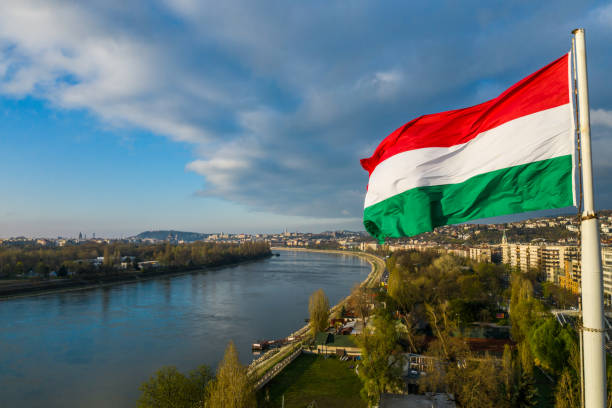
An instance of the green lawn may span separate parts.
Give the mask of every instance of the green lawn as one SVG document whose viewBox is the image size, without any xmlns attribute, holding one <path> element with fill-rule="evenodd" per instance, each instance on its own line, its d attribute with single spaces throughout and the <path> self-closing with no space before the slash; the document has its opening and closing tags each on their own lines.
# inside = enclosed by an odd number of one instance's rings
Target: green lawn
<svg viewBox="0 0 612 408">
<path fill-rule="evenodd" d="M 360 398 L 361 383 L 351 366 L 355 366 L 355 362 L 345 362 L 331 357 L 326 359 L 315 355 L 303 354 L 258 392 L 258 407 L 281 407 L 283 394 L 286 408 L 304 408 L 314 401 L 319 408 L 367 407 L 366 403 Z M 266 401 L 266 394 L 269 394 L 269 401 Z"/>
</svg>

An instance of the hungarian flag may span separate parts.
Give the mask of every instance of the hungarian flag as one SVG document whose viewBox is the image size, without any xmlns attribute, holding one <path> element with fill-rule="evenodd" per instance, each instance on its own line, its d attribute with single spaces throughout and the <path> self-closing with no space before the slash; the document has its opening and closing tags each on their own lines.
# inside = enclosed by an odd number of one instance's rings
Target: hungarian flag
<svg viewBox="0 0 612 408">
<path fill-rule="evenodd" d="M 571 93 L 570 55 L 567 54 L 518 82 L 496 98 L 473 107 L 422 116 L 407 123 L 393 132 L 382 141 L 371 157 L 361 160 L 362 167 L 370 173 L 364 208 L 364 224 L 367 231 L 381 242 L 387 237 L 411 236 L 432 230 L 437 226 L 460 223 L 474 219 L 575 205 L 574 188 L 574 122 Z"/>
</svg>

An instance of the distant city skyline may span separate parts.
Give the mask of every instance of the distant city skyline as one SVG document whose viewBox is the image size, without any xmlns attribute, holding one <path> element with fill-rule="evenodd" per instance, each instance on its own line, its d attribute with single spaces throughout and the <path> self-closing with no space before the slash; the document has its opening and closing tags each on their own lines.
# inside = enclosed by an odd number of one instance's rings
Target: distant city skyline
<svg viewBox="0 0 612 408">
<path fill-rule="evenodd" d="M 313 226 L 309 228 L 306 225 L 302 228 L 291 229 L 287 227 L 280 230 L 275 229 L 261 230 L 230 230 L 226 229 L 201 231 L 190 229 L 170 228 L 144 229 L 136 232 L 124 234 L 116 234 L 102 235 L 95 232 L 80 231 L 72 232 L 67 234 L 27 235 L 23 234 L 0 236 L 0 239 L 16 238 L 22 236 L 28 238 L 41 238 L 54 239 L 58 238 L 71 239 L 121 239 L 135 236 L 143 232 L 152 231 L 166 231 L 189 232 L 207 234 L 248 234 L 252 235 L 259 234 L 279 234 L 285 232 L 311 233 L 315 234 L 332 231 L 350 231 L 367 233 L 363 227 L 351 228 L 331 228 L 317 229 Z M 528 212 L 520 214 L 509 215 L 471 221 L 464 224 L 498 224 L 523 221 L 528 219 L 562 215 L 572 215 L 577 210 L 571 207 L 560 209 Z"/>
<path fill-rule="evenodd" d="M 612 85 L 608 77 L 612 67 L 612 5 L 606 2 L 549 2 L 514 4 L 428 2 L 424 4 L 364 2 L 286 3 L 231 1 L 213 5 L 187 0 L 161 0 L 148 3 L 89 0 L 81 2 L 26 0 L 0 3 L 0 238 L 76 236 L 81 232 L 106 237 L 130 236 L 146 230 L 179 230 L 200 232 L 265 233 L 284 231 L 362 230 L 362 212 L 367 176 L 359 164 L 388 133 L 418 115 L 475 105 L 496 96 L 508 86 L 569 50 L 571 29 L 586 28 L 597 207 L 612 209 Z"/>
</svg>

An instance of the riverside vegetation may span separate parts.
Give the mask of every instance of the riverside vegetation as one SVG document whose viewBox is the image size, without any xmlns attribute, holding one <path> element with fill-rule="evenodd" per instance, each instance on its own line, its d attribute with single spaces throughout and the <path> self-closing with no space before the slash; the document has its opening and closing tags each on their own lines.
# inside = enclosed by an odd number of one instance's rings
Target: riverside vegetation
<svg viewBox="0 0 612 408">
<path fill-rule="evenodd" d="M 411 388 L 411 392 L 441 392 L 451 394 L 458 407 L 536 407 L 579 408 L 581 399 L 578 337 L 575 327 L 560 325 L 549 311 L 553 304 L 571 304 L 577 300 L 564 291 L 546 284 L 538 271 L 523 273 L 510 270 L 504 266 L 476 262 L 434 252 L 398 251 L 387 258 L 389 277 L 387 289 L 355 287 L 344 308 L 329 316 L 329 304 L 323 292 L 318 290 L 311 297 L 309 308 L 313 331 L 319 331 L 326 326 L 322 320 L 349 312 L 368 323 L 362 334 L 355 337 L 363 355 L 357 365 L 362 401 L 371 406 L 378 404 L 381 393 L 407 393 L 405 378 L 401 376 L 406 352 L 428 357 L 427 375 L 420 378 L 417 389 Z M 202 375 L 211 371 L 202 368 L 188 376 L 166 375 L 164 369 L 142 387 L 141 407 L 225 406 L 252 407 L 258 402 L 251 397 L 252 387 L 246 379 L 239 382 L 246 396 L 232 405 L 215 405 L 209 394 L 212 386 L 202 386 Z M 318 378 L 329 378 L 320 370 L 335 370 L 340 384 L 355 384 L 349 377 L 357 378 L 349 367 L 320 364 L 300 358 L 265 389 L 273 399 L 259 397 L 260 405 L 277 406 L 281 392 L 290 396 L 300 391 L 307 394 L 308 401 L 335 403 L 330 396 L 336 393 L 341 399 L 343 390 L 333 388 L 333 381 L 321 392 L 310 386 Z M 476 322 L 506 327 L 510 332 L 511 341 L 498 353 L 483 352 L 470 347 L 468 332 Z M 186 405 L 152 402 L 144 397 L 150 385 L 160 380 L 186 382 L 185 391 L 200 393 L 184 400 Z M 611 388 L 612 371 L 608 370 L 609 392 Z M 243 372 L 236 358 L 237 372 Z M 292 384 L 301 384 L 297 391 Z"/>
<path fill-rule="evenodd" d="M 221 407 L 234 408 L 251 407 L 256 405 L 255 394 L 252 382 L 247 373 L 247 368 L 240 363 L 234 343 L 230 341 L 215 376 L 212 375 L 210 369 L 203 365 L 193 371 L 187 376 L 180 373 L 176 368 L 171 366 L 162 368 L 146 382 L 141 385 L 140 389 L 142 394 L 137 404 L 138 408 L 190 408 Z"/>
<path fill-rule="evenodd" d="M 271 256 L 269 245 L 264 242 L 250 242 L 239 244 L 213 243 L 198 242 L 178 245 L 169 243 L 155 244 L 138 244 L 115 242 L 111 244 L 88 242 L 82 244 L 48 248 L 32 245 L 21 247 L 0 247 L 0 290 L 4 293 L 11 294 L 48 288 L 55 289 L 91 282 L 113 282 L 138 278 L 149 275 L 157 275 L 220 266 Z M 156 267 L 144 267 L 140 270 L 139 265 L 140 261 L 157 261 Z"/>
<path fill-rule="evenodd" d="M 202 407 L 229 407 L 242 408 L 257 406 L 258 401 L 252 398 L 254 380 L 260 376 L 259 370 L 251 371 L 252 377 L 248 379 L 241 375 L 226 376 L 224 381 L 219 380 L 223 372 L 245 373 L 249 374 L 247 367 L 241 365 L 238 360 L 235 348 L 231 342 L 218 369 L 216 377 L 210 376 L 211 370 L 204 365 L 185 376 L 174 367 L 164 367 L 159 370 L 147 381 L 140 386 L 141 396 L 138 403 L 139 408 Z M 304 370 L 310 369 L 317 373 L 318 381 L 308 381 L 312 394 L 320 397 L 320 393 L 327 391 L 329 397 L 334 400 L 340 384 L 344 389 L 339 394 L 343 402 L 355 400 L 360 403 L 359 392 L 360 380 L 349 370 L 350 377 L 339 383 L 337 373 L 347 373 L 345 363 L 331 361 L 322 364 L 311 361 L 305 363 L 303 355 L 283 372 L 298 372 L 303 379 Z M 309 309 L 311 333 L 324 330 L 329 326 L 330 301 L 320 288 L 309 297 Z M 259 406 L 275 406 L 273 401 L 261 395 Z M 308 398 L 310 394 L 300 387 L 299 394 L 304 398 Z M 301 349 L 301 343 L 297 343 L 293 346 Z M 228 359 L 228 353 L 236 357 Z M 327 375 L 320 373 L 321 369 L 325 370 Z M 235 395 L 245 395 L 240 398 L 234 398 Z M 272 396 L 281 397 L 273 391 Z M 378 265 L 374 270 L 381 271 Z M 210 385 L 203 385 L 206 381 Z M 328 385 L 320 387 L 323 383 Z"/>
<path fill-rule="evenodd" d="M 459 407 L 513 407 L 554 406 L 559 408 L 580 407 L 580 376 L 578 338 L 575 327 L 561 326 L 549 311 L 552 303 L 569 305 L 577 300 L 570 294 L 542 282 L 543 278 L 537 270 L 524 273 L 509 270 L 504 266 L 476 262 L 433 252 L 402 251 L 394 253 L 387 261 L 389 272 L 388 292 L 379 294 L 373 324 L 375 329 L 369 337 L 363 336 L 360 342 L 362 348 L 364 369 L 359 371 L 364 384 L 362 394 L 372 404 L 376 404 L 381 392 L 401 392 L 403 386 L 400 375 L 403 352 L 423 354 L 431 358 L 431 366 L 426 376 L 419 380 L 419 392 L 444 392 L 452 395 Z M 509 324 L 513 343 L 506 345 L 502 353 L 496 355 L 472 350 L 464 334 L 474 322 Z M 495 314 L 510 309 L 510 319 L 497 319 Z"/>
</svg>

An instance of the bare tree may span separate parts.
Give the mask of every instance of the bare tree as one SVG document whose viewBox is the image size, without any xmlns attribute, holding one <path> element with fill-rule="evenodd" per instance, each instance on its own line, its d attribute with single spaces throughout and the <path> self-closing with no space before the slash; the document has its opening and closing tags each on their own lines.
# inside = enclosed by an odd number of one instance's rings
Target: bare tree
<svg viewBox="0 0 612 408">
<path fill-rule="evenodd" d="M 350 309 L 354 310 L 357 316 L 362 319 L 363 325 L 363 332 L 366 333 L 366 319 L 369 315 L 371 309 L 369 295 L 366 288 L 363 287 L 356 283 L 353 288 L 350 296 L 348 301 Z"/>
<path fill-rule="evenodd" d="M 410 314 L 406 315 L 404 320 L 406 329 L 405 336 L 409 343 L 410 347 L 410 351 L 413 353 L 418 353 L 419 349 L 417 346 L 416 337 L 417 339 L 416 320 L 414 316 L 411 312 Z"/>
<path fill-rule="evenodd" d="M 443 357 L 448 360 L 451 360 L 455 358 L 455 354 L 451 343 L 456 343 L 452 337 L 452 332 L 457 329 L 457 323 L 448 316 L 448 303 L 443 303 L 436 307 L 429 304 L 425 304 L 426 309 L 430 325 L 437 339 L 440 343 L 441 348 L 443 352 Z"/>
</svg>

